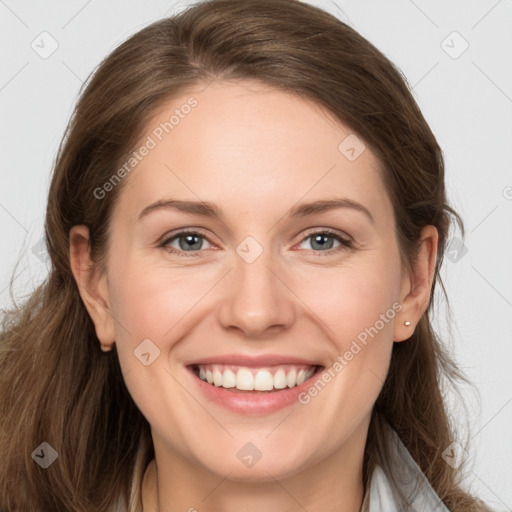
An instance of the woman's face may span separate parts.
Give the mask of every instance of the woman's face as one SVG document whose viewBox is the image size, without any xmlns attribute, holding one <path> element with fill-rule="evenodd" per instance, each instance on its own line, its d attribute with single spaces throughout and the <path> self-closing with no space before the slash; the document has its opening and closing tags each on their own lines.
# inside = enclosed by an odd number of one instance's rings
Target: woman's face
<svg viewBox="0 0 512 512">
<path fill-rule="evenodd" d="M 167 103 L 147 126 L 135 167 L 129 167 L 112 219 L 105 282 L 106 297 L 123 375 L 133 399 L 150 424 L 158 460 L 159 455 L 234 479 L 255 481 L 288 476 L 328 458 L 355 450 L 361 456 L 372 407 L 381 389 L 387 373 L 393 341 L 406 318 L 400 310 L 408 282 L 400 264 L 392 205 L 384 187 L 379 162 L 369 149 L 323 109 L 298 97 L 253 82 L 221 82 L 198 86 Z"/>
</svg>

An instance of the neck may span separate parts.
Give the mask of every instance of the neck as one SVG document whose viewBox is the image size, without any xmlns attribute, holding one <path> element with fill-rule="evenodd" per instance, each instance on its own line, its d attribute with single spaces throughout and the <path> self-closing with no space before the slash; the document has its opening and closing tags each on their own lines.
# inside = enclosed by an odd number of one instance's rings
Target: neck
<svg viewBox="0 0 512 512">
<path fill-rule="evenodd" d="M 329 511 L 360 512 L 363 499 L 363 486 L 362 471 L 364 450 L 367 431 L 357 430 L 344 444 L 332 452 L 328 457 L 284 478 L 275 478 L 267 471 L 268 477 L 265 481 L 250 482 L 230 479 L 229 474 L 225 476 L 213 473 L 204 467 L 196 464 L 174 452 L 171 457 L 169 452 L 158 449 L 160 440 L 153 435 L 156 457 L 147 468 L 144 478 L 142 489 L 143 512 L 235 512 L 241 510 L 245 512 L 259 512 L 263 510 L 270 512 L 304 512 L 324 512 Z"/>
</svg>

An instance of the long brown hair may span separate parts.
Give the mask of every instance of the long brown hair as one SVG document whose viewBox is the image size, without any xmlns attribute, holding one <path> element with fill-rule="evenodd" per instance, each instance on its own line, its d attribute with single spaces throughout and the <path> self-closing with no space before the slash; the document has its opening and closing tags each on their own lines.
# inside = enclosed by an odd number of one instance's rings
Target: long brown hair
<svg viewBox="0 0 512 512">
<path fill-rule="evenodd" d="M 142 135 L 148 121 L 163 104 L 192 85 L 213 80 L 254 79 L 322 105 L 370 146 L 384 166 L 386 188 L 393 204 L 401 256 L 406 263 L 413 263 L 421 227 L 432 223 L 439 231 L 439 249 L 433 289 L 438 281 L 446 241 L 453 218 L 463 228 L 459 215 L 446 203 L 442 152 L 400 73 L 382 53 L 349 26 L 318 8 L 292 0 L 214 0 L 196 4 L 179 14 L 151 24 L 121 44 L 99 66 L 85 84 L 58 151 L 48 199 L 45 232 L 51 267 L 48 277 L 22 305 L 3 315 L 0 339 L 0 454 L 0 508 L 5 511 L 109 511 L 124 503 L 131 512 L 140 511 L 140 485 L 145 468 L 154 455 L 148 422 L 136 407 L 124 383 L 115 347 L 110 353 L 102 352 L 91 320 L 82 301 L 70 268 L 69 231 L 74 225 L 88 225 L 92 258 L 101 269 L 108 246 L 109 220 L 125 180 L 99 200 L 93 192 L 111 178 Z M 457 485 L 459 472 L 444 461 L 442 451 L 456 439 L 441 390 L 443 382 L 463 378 L 431 327 L 434 288 L 427 309 L 409 341 L 394 344 L 390 369 L 372 416 L 364 459 L 364 483 L 366 487 L 376 461 L 387 460 L 383 423 L 388 422 L 396 431 L 442 500 L 452 512 L 489 510 Z M 45 441 L 58 453 L 57 461 L 44 470 L 33 461 L 33 451 Z"/>
</svg>

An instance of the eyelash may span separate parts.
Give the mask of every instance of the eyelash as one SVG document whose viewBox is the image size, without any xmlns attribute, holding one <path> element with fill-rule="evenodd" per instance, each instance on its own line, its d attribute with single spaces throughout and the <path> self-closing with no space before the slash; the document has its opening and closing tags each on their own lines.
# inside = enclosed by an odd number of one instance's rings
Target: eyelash
<svg viewBox="0 0 512 512">
<path fill-rule="evenodd" d="M 316 253 L 320 256 L 328 256 L 341 250 L 348 250 L 353 249 L 353 241 L 342 237 L 336 231 L 326 228 L 321 230 L 309 232 L 307 234 L 300 242 L 301 243 L 315 235 L 326 234 L 334 238 L 342 244 L 339 247 L 331 249 L 327 251 L 319 251 L 309 250 Z M 205 234 L 199 231 L 191 230 L 192 231 L 183 230 L 164 240 L 159 246 L 164 249 L 169 253 L 179 255 L 177 256 L 192 257 L 197 257 L 201 251 L 192 251 L 187 255 L 187 251 L 183 251 L 170 248 L 167 244 L 184 235 L 196 235 L 205 238 L 209 243 L 213 244 Z"/>
</svg>

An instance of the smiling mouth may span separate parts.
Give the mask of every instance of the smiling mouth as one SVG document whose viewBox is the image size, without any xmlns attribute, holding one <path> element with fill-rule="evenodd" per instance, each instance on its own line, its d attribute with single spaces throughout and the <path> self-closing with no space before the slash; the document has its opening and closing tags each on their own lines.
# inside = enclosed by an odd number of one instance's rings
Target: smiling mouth
<svg viewBox="0 0 512 512">
<path fill-rule="evenodd" d="M 275 366 L 259 368 L 220 364 L 191 365 L 192 372 L 201 380 L 215 387 L 221 387 L 233 392 L 271 393 L 299 386 L 319 372 L 324 367 L 317 365 L 304 365 L 286 364 Z"/>
</svg>

